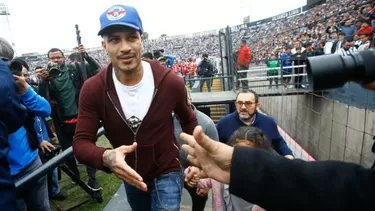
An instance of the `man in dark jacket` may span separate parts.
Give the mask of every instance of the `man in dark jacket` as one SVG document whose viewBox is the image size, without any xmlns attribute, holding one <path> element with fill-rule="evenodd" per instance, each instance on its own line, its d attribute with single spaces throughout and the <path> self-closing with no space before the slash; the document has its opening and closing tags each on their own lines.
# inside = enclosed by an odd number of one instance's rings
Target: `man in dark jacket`
<svg viewBox="0 0 375 211">
<path fill-rule="evenodd" d="M 49 100 L 52 107 L 52 112 L 51 116 L 53 120 L 59 142 L 63 150 L 64 150 L 72 146 L 73 139 L 78 115 L 78 100 L 81 88 L 84 82 L 82 71 L 83 71 L 78 63 L 66 64 L 64 53 L 59 48 L 52 48 L 47 54 L 49 60 L 49 64 L 46 71 L 42 70 L 38 70 L 37 74 L 40 79 L 39 90 L 39 94 Z M 91 57 L 86 53 L 85 48 L 81 44 L 78 48 L 78 50 L 83 56 L 86 68 L 88 78 L 99 72 L 100 66 L 95 59 Z M 88 167 L 87 169 L 88 177 L 87 185 L 94 189 L 101 189 L 96 179 L 96 170 Z M 73 156 L 65 162 L 70 169 L 76 176 L 81 177 L 77 166 L 76 161 Z"/>
<path fill-rule="evenodd" d="M 197 69 L 198 67 L 197 73 L 199 77 L 204 78 L 200 80 L 200 92 L 202 92 L 203 86 L 206 81 L 206 84 L 208 92 L 211 92 L 211 87 L 212 85 L 211 80 L 212 82 L 211 78 L 214 74 L 214 69 L 212 64 L 208 59 L 208 54 L 203 54 L 202 59 L 203 60 L 199 63 Z"/>
<path fill-rule="evenodd" d="M 179 116 L 183 131 L 191 134 L 197 124 L 197 120 L 191 107 L 188 103 L 183 79 L 161 65 L 156 61 L 142 61 L 142 42 L 141 35 L 143 31 L 142 23 L 137 11 L 133 6 L 115 5 L 106 10 L 100 17 L 101 28 L 98 34 L 103 37 L 102 45 L 111 60 L 110 64 L 96 75 L 86 81 L 82 89 L 79 104 L 79 113 L 76 132 L 74 137 L 73 148 L 76 158 L 82 163 L 107 172 L 112 172 L 124 182 L 128 201 L 133 211 L 158 210 L 180 210 L 182 184 L 182 175 L 178 144 L 174 135 L 173 119 L 171 115 L 173 111 Z M 103 125 L 107 136 L 114 149 L 108 149 L 96 146 L 96 134 L 101 121 Z"/>
<path fill-rule="evenodd" d="M 287 145 L 285 141 L 279 132 L 275 120 L 271 117 L 258 112 L 259 107 L 260 109 L 259 97 L 257 93 L 251 90 L 242 90 L 238 94 L 235 101 L 236 111 L 225 116 L 221 118 L 217 124 L 217 129 L 219 136 L 219 140 L 224 143 L 229 144 L 233 133 L 241 127 L 250 125 L 255 127 L 261 129 L 267 138 L 271 143 L 273 147 L 279 154 L 288 158 L 293 159 L 293 154 L 291 150 Z"/>
<path fill-rule="evenodd" d="M 304 67 L 299 67 L 306 63 L 307 55 L 305 52 L 301 52 L 301 47 L 296 47 L 296 52 L 292 57 L 293 63 L 294 61 L 294 66 L 298 66 L 293 68 L 296 75 L 297 74 L 299 75 L 295 77 L 295 88 L 298 89 L 302 88 L 303 76 L 299 74 L 303 74 L 304 70 Z"/>
<path fill-rule="evenodd" d="M 21 105 L 19 96 L 17 92 L 18 88 L 6 61 L 12 60 L 14 52 L 8 42 L 0 38 L 0 82 L 0 92 L 2 97 L 0 97 L 0 188 L 0 206 L 2 210 L 12 211 L 16 209 L 16 192 L 13 180 L 10 174 L 9 164 L 7 160 L 7 154 L 9 149 L 8 136 L 18 130 L 23 125 L 26 118 L 26 108 L 22 105 Z M 11 51 L 4 52 L 7 48 Z"/>
</svg>

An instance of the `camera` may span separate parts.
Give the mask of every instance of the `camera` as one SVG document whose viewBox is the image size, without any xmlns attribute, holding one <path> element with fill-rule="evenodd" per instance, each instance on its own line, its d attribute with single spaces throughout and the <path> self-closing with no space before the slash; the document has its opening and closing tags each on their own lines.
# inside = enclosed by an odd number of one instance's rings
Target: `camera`
<svg viewBox="0 0 375 211">
<path fill-rule="evenodd" d="M 13 61 L 10 61 L 8 65 L 13 75 L 21 76 L 22 75 L 22 71 L 23 67 L 21 63 L 20 62 L 16 60 L 11 60 Z"/>
<path fill-rule="evenodd" d="M 57 63 L 52 62 L 48 62 L 47 67 L 48 68 L 46 68 L 49 74 L 49 76 L 51 79 L 55 79 L 60 73 L 60 65 Z"/>
<path fill-rule="evenodd" d="M 50 151 L 46 151 L 43 156 L 44 156 L 45 161 L 46 160 L 49 160 L 56 156 L 61 150 L 62 149 L 61 146 L 55 146 L 55 149 L 54 149 Z"/>
<path fill-rule="evenodd" d="M 343 56 L 335 54 L 319 56 L 315 57 L 309 57 L 306 62 L 306 69 L 310 88 L 314 91 L 319 91 L 336 88 L 342 87 L 345 83 L 350 81 L 355 82 L 361 84 L 365 84 L 371 82 L 375 80 L 375 51 L 372 47 L 371 49 L 357 52 L 351 54 L 347 56 Z"/>
</svg>

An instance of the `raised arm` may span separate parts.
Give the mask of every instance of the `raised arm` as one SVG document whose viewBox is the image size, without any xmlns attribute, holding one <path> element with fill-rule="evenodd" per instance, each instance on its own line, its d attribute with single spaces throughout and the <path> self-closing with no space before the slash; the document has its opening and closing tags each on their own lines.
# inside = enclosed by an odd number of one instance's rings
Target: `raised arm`
<svg viewBox="0 0 375 211">
<path fill-rule="evenodd" d="M 36 93 L 31 86 L 28 85 L 28 87 L 27 91 L 23 94 L 21 96 L 23 103 L 35 116 L 39 116 L 43 118 L 50 116 L 51 112 L 51 108 L 50 105 L 47 100 Z"/>
<path fill-rule="evenodd" d="M 242 147 L 234 147 L 231 169 L 230 186 L 230 192 L 235 195 L 260 206 L 267 210 L 304 210 L 308 211 L 321 210 L 372 210 L 375 204 L 373 197 L 375 194 L 375 170 L 371 169 L 366 169 L 358 165 L 336 161 L 325 161 L 309 162 L 296 159 L 292 160 L 287 159 L 280 156 L 275 156 L 264 150 L 254 148 Z"/>
</svg>

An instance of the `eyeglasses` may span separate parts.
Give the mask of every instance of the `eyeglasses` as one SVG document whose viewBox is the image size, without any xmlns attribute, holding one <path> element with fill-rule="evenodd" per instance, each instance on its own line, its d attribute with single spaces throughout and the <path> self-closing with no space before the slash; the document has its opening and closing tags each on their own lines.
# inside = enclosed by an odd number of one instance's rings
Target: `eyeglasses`
<svg viewBox="0 0 375 211">
<path fill-rule="evenodd" d="M 241 107 L 244 105 L 247 107 L 249 107 L 254 104 L 258 104 L 256 102 L 246 101 L 236 101 L 236 104 Z"/>
</svg>

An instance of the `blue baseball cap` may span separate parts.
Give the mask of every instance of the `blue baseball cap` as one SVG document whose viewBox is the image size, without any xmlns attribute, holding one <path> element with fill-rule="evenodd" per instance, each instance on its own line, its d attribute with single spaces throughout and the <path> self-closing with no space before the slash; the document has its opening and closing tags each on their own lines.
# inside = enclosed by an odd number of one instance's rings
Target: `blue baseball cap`
<svg viewBox="0 0 375 211">
<path fill-rule="evenodd" d="M 101 27 L 99 32 L 98 33 L 99 36 L 101 36 L 104 30 L 111 26 L 120 25 L 129 27 L 133 28 L 137 30 L 142 34 L 143 31 L 142 22 L 137 11 L 134 7 L 122 5 L 114 5 L 105 11 L 100 17 L 100 21 Z"/>
</svg>

